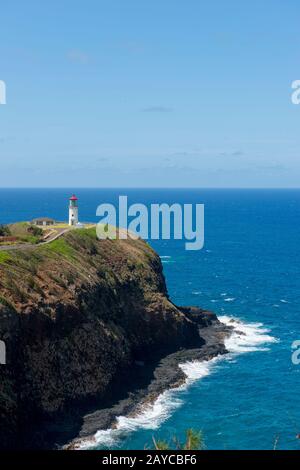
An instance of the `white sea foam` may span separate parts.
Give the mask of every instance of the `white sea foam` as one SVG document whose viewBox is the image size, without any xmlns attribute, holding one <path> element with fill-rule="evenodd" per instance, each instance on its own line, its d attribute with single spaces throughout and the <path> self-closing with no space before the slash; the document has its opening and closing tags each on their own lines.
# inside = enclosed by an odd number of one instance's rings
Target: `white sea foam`
<svg viewBox="0 0 300 470">
<path fill-rule="evenodd" d="M 236 299 L 233 297 L 227 297 L 229 298 L 225 298 L 224 301 L 227 302 L 232 302 Z"/>
<path fill-rule="evenodd" d="M 182 405 L 182 401 L 179 396 L 181 390 L 185 389 L 185 385 L 184 385 L 176 389 L 164 391 L 154 402 L 143 407 L 139 413 L 134 417 L 120 416 L 116 418 L 116 426 L 112 429 L 100 430 L 95 434 L 93 438 L 81 442 L 76 448 L 83 450 L 99 446 L 109 447 L 117 444 L 122 437 L 131 433 L 139 429 L 157 429 L 163 421 L 169 418 L 174 410 Z"/>
<path fill-rule="evenodd" d="M 185 386 L 186 387 L 195 381 L 203 378 L 211 374 L 213 368 L 222 358 L 220 355 L 208 361 L 190 361 L 179 365 L 185 374 L 187 378 Z"/>
<path fill-rule="evenodd" d="M 157 429 L 164 421 L 168 419 L 175 410 L 184 403 L 180 396 L 184 390 L 194 382 L 202 379 L 217 370 L 217 365 L 224 360 L 235 362 L 235 358 L 240 354 L 257 351 L 264 351 L 268 349 L 262 346 L 271 343 L 277 342 L 277 339 L 270 335 L 270 331 L 263 327 L 263 323 L 245 323 L 236 318 L 225 316 L 218 317 L 224 324 L 232 326 L 234 330 L 231 336 L 224 342 L 229 354 L 216 357 L 208 361 L 191 361 L 179 365 L 186 376 L 186 380 L 185 384 L 175 389 L 168 390 L 164 392 L 151 404 L 146 405 L 134 417 L 119 416 L 116 420 L 116 426 L 112 429 L 100 430 L 90 439 L 81 442 L 76 448 L 84 449 L 88 449 L 99 446 L 110 447 L 116 447 L 121 439 L 133 432 L 139 429 Z"/>
<path fill-rule="evenodd" d="M 165 255 L 164 256 L 160 256 L 160 258 L 163 264 L 173 263 L 176 261 L 173 261 L 171 256 Z"/>
<path fill-rule="evenodd" d="M 269 349 L 261 346 L 265 344 L 277 342 L 278 340 L 269 334 L 270 330 L 263 327 L 263 323 L 244 323 L 238 319 L 227 316 L 219 316 L 220 321 L 227 325 L 234 327 L 234 331 L 230 337 L 225 342 L 226 349 L 231 353 L 241 354 L 241 353 L 257 351 L 264 351 Z"/>
</svg>

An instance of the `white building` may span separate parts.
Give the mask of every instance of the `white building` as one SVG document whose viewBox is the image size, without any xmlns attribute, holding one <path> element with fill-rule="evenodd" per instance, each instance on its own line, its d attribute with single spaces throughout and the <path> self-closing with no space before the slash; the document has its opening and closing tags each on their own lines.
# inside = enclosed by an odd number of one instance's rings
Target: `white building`
<svg viewBox="0 0 300 470">
<path fill-rule="evenodd" d="M 78 198 L 74 195 L 70 198 L 69 203 L 69 225 L 72 226 L 77 226 L 78 222 Z"/>
</svg>

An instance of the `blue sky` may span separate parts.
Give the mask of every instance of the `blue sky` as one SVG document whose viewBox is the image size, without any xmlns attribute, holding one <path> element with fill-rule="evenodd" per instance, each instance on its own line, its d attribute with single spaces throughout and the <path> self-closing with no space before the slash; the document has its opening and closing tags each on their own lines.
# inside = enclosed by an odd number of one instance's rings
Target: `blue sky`
<svg viewBox="0 0 300 470">
<path fill-rule="evenodd" d="M 197 0 L 55 0 L 42 2 L 37 0 L 10 0 L 1 6 L 0 51 L 0 78 L 7 84 L 7 104 L 0 107 L 0 186 L 23 187 L 121 187 L 300 187 L 300 107 L 291 103 L 291 82 L 300 78 L 299 19 L 300 15 L 300 0 L 270 0 L 245 2 L 232 0 L 205 1 Z"/>
</svg>

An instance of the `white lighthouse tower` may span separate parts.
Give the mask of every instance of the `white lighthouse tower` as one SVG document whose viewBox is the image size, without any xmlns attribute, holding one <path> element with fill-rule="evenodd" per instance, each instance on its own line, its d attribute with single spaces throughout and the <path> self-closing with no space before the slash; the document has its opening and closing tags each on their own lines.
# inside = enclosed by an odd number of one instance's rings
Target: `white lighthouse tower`
<svg viewBox="0 0 300 470">
<path fill-rule="evenodd" d="M 75 195 L 71 195 L 73 196 L 69 199 L 69 225 L 72 226 L 76 226 L 78 223 L 78 199 Z"/>
</svg>

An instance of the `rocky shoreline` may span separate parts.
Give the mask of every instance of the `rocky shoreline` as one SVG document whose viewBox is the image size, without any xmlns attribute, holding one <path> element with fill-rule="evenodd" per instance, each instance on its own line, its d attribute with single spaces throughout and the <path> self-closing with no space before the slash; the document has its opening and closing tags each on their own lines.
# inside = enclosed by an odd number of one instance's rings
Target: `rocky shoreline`
<svg viewBox="0 0 300 470">
<path fill-rule="evenodd" d="M 66 450 L 73 450 L 93 448 L 97 443 L 94 436 L 97 432 L 102 430 L 113 429 L 117 427 L 117 417 L 124 416 L 134 418 L 149 405 L 153 404 L 158 397 L 164 392 L 168 390 L 177 388 L 186 383 L 187 378 L 180 366 L 182 364 L 195 361 L 200 362 L 208 361 L 220 355 L 225 355 L 227 351 L 224 344 L 224 340 L 232 333 L 232 327 L 227 326 L 215 320 L 213 324 L 201 330 L 201 337 L 204 339 L 205 343 L 201 348 L 180 350 L 163 358 L 156 364 L 147 365 L 143 363 L 135 365 L 134 369 L 137 376 L 144 376 L 148 378 L 149 382 L 144 388 L 139 388 L 137 383 L 137 388 L 126 395 L 126 397 L 112 404 L 109 407 L 100 409 L 83 416 L 82 425 L 77 437 L 67 444 L 62 447 Z"/>
</svg>

